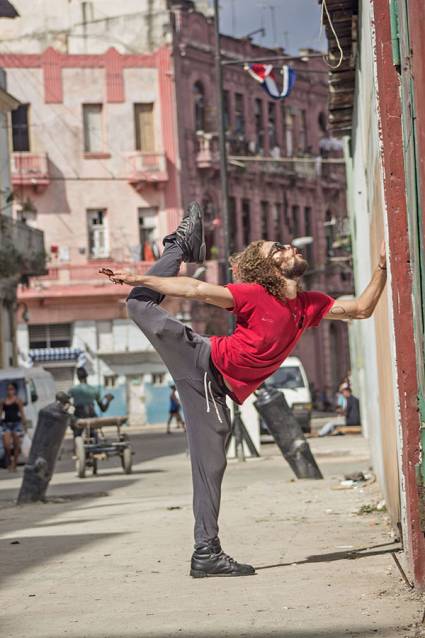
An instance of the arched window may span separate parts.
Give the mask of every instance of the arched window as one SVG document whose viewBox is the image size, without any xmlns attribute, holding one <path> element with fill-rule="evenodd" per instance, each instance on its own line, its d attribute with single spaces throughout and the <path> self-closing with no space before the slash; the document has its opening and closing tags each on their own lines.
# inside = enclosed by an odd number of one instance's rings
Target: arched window
<svg viewBox="0 0 425 638">
<path fill-rule="evenodd" d="M 325 214 L 325 227 L 326 249 L 328 259 L 334 255 L 333 242 L 334 244 L 334 235 L 335 221 L 333 217 L 332 212 L 328 209 Z"/>
<path fill-rule="evenodd" d="M 206 260 L 217 259 L 218 257 L 218 252 L 216 244 L 216 226 L 215 222 L 216 214 L 216 209 L 210 195 L 207 192 L 202 200 L 202 206 L 204 211 L 205 229 L 206 255 Z"/>
<path fill-rule="evenodd" d="M 324 112 L 320 112 L 318 116 L 318 123 L 320 130 L 321 128 L 322 133 L 327 133 L 327 118 Z"/>
<path fill-rule="evenodd" d="M 195 127 L 195 131 L 205 131 L 205 101 L 204 88 L 202 83 L 198 81 L 193 86 L 194 110 Z"/>
</svg>

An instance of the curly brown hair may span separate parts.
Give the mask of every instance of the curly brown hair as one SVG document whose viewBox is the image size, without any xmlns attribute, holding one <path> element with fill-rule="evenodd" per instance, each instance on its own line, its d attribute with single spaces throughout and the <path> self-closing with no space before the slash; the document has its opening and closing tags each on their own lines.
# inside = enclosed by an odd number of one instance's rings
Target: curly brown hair
<svg viewBox="0 0 425 638">
<path fill-rule="evenodd" d="M 261 285 L 266 289 L 269 294 L 282 299 L 285 297 L 285 281 L 283 276 L 281 270 L 272 257 L 264 257 L 261 249 L 265 242 L 262 240 L 252 242 L 242 251 L 231 256 L 230 261 L 235 280 L 236 279 L 244 283 L 256 283 Z"/>
</svg>

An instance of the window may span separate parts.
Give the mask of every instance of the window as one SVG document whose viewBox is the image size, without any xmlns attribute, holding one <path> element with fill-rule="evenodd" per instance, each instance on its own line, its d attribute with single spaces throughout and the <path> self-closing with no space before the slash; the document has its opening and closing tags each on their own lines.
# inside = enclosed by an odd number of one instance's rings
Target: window
<svg viewBox="0 0 425 638">
<path fill-rule="evenodd" d="M 195 131 L 205 131 L 205 101 L 204 90 L 203 86 L 201 82 L 196 82 L 193 86 L 194 110 L 194 115 Z"/>
<path fill-rule="evenodd" d="M 103 108 L 102 104 L 83 104 L 84 146 L 84 152 L 90 153 L 91 152 L 104 152 L 102 121 L 102 112 Z"/>
<path fill-rule="evenodd" d="M 250 242 L 251 233 L 250 218 L 250 201 L 246 199 L 242 199 L 242 216 L 241 220 L 242 224 L 242 237 L 244 246 L 247 246 Z"/>
<path fill-rule="evenodd" d="M 140 245 L 140 259 L 143 261 L 153 261 L 159 257 L 159 251 L 156 240 L 157 236 L 158 212 L 158 208 L 153 207 L 138 208 L 139 243 Z"/>
<path fill-rule="evenodd" d="M 237 229 L 236 212 L 236 201 L 234 197 L 229 198 L 228 212 L 229 216 L 228 223 L 229 245 L 229 249 L 230 253 L 235 252 L 236 248 Z"/>
<path fill-rule="evenodd" d="M 109 352 L 113 351 L 114 347 L 113 342 L 113 325 L 111 320 L 100 320 L 96 322 L 97 338 L 97 347 L 99 351 L 105 352 Z"/>
<path fill-rule="evenodd" d="M 326 253 L 328 258 L 334 256 L 334 251 L 333 247 L 335 231 L 334 230 L 335 225 L 335 221 L 330 210 L 327 210 L 325 216 L 325 231 L 326 249 Z"/>
<path fill-rule="evenodd" d="M 43 348 L 71 347 L 71 324 L 68 323 L 64 324 L 28 325 L 29 335 L 29 339 L 30 349 Z"/>
<path fill-rule="evenodd" d="M 294 140 L 293 119 L 294 121 L 293 115 L 288 109 L 284 110 L 285 131 L 286 153 L 287 157 L 292 157 L 294 150 Z"/>
<path fill-rule="evenodd" d="M 135 149 L 142 152 L 151 153 L 155 151 L 154 120 L 154 103 L 141 103 L 139 104 L 134 104 L 135 139 Z"/>
<path fill-rule="evenodd" d="M 322 133 L 326 134 L 327 132 L 327 118 L 324 112 L 320 112 L 318 116 L 318 123 L 320 130 L 321 128 Z"/>
<path fill-rule="evenodd" d="M 261 239 L 266 240 L 268 237 L 268 233 L 269 211 L 269 203 L 265 201 L 262 201 L 261 204 L 260 230 Z"/>
<path fill-rule="evenodd" d="M 299 150 L 302 152 L 306 152 L 308 149 L 307 123 L 307 115 L 306 110 L 301 110 L 300 117 L 299 143 Z"/>
<path fill-rule="evenodd" d="M 235 130 L 236 134 L 241 135 L 245 135 L 245 111 L 244 98 L 243 94 L 237 93 L 235 95 Z"/>
<path fill-rule="evenodd" d="M 30 151 L 29 124 L 29 104 L 21 104 L 18 108 L 11 112 L 12 128 L 12 141 L 13 151 L 18 152 L 26 152 Z"/>
<path fill-rule="evenodd" d="M 116 387 L 117 383 L 118 375 L 104 375 L 103 380 L 104 378 L 104 388 L 112 388 Z"/>
<path fill-rule="evenodd" d="M 304 231 L 305 236 L 309 236 L 313 237 L 312 218 L 312 212 L 310 207 L 304 207 L 304 223 L 305 233 Z M 312 243 L 307 245 L 305 251 L 305 255 L 310 267 L 312 267 L 314 260 L 314 244 Z"/>
<path fill-rule="evenodd" d="M 286 366 L 284 367 L 280 367 L 268 380 L 274 387 L 279 388 L 290 389 L 301 388 L 305 387 L 305 386 L 299 367 L 291 366 Z"/>
<path fill-rule="evenodd" d="M 225 129 L 227 132 L 230 128 L 230 95 L 228 90 L 224 90 L 223 95 L 224 118 Z"/>
<path fill-rule="evenodd" d="M 94 259 L 105 258 L 109 256 L 109 250 L 106 223 L 106 211 L 103 209 L 99 210 L 88 210 L 87 213 L 88 235 L 88 246 L 89 258 Z"/>
<path fill-rule="evenodd" d="M 273 207 L 273 214 L 272 212 L 273 217 L 272 221 L 273 225 L 273 232 L 272 236 L 275 241 L 282 242 L 282 230 L 281 226 L 282 208 L 282 203 L 276 203 Z"/>
<path fill-rule="evenodd" d="M 294 238 L 299 236 L 300 229 L 299 226 L 299 206 L 295 205 L 293 206 L 292 207 L 292 218 L 291 229 L 292 235 Z"/>
<path fill-rule="evenodd" d="M 269 147 L 269 151 L 271 151 L 278 146 L 277 134 L 276 127 L 276 104 L 269 101 L 268 106 L 268 131 Z"/>
<path fill-rule="evenodd" d="M 261 154 L 264 149 L 264 136 L 263 113 L 263 100 L 256 98 L 254 105 L 254 113 L 256 136 L 256 140 L 257 152 Z"/>
<path fill-rule="evenodd" d="M 215 243 L 215 221 L 216 213 L 214 205 L 210 196 L 207 194 L 202 201 L 202 207 L 204 211 L 205 229 L 206 257 L 206 261 L 210 260 L 217 259 L 219 255 L 219 251 Z"/>
</svg>

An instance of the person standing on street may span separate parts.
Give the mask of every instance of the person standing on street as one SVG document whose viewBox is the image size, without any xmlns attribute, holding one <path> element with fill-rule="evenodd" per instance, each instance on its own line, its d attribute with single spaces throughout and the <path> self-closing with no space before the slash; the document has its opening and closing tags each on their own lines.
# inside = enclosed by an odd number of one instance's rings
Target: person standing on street
<svg viewBox="0 0 425 638">
<path fill-rule="evenodd" d="M 18 396 L 18 387 L 16 383 L 11 382 L 7 385 L 6 398 L 0 401 L 0 417 L 2 417 L 1 424 L 3 444 L 6 455 L 6 464 L 10 471 L 15 472 L 17 469 L 17 465 L 19 457 L 22 437 L 24 433 L 23 429 L 26 421 L 23 402 Z"/>
<path fill-rule="evenodd" d="M 181 427 L 185 431 L 185 424 L 182 418 L 180 413 L 181 409 L 181 405 L 178 397 L 176 387 L 175 385 L 171 385 L 171 391 L 169 399 L 169 417 L 167 423 L 167 428 L 166 433 L 171 434 L 170 426 L 174 417 L 177 423 L 177 428 Z"/>
<path fill-rule="evenodd" d="M 322 319 L 364 319 L 372 315 L 386 283 L 385 250 L 381 251 L 379 263 L 367 288 L 358 299 L 336 301 L 324 293 L 316 291 L 302 292 L 300 280 L 308 265 L 302 255 L 291 245 L 266 240 L 254 241 L 232 258 L 233 272 L 238 282 L 224 286 L 211 284 L 188 277 L 177 277 L 182 262 L 203 263 L 206 251 L 202 208 L 194 201 L 174 233 L 164 238 L 164 251 L 161 257 L 145 275 L 107 269 L 99 271 L 114 283 L 134 286 L 127 299 L 128 314 L 154 346 L 172 375 L 184 409 L 191 462 L 194 494 L 193 505 L 195 520 L 195 550 L 192 556 L 190 574 L 196 578 L 211 576 L 245 576 L 255 574 L 254 566 L 239 563 L 223 552 L 218 535 L 218 523 L 222 481 L 226 465 L 225 445 L 231 430 L 230 412 L 226 404 L 226 396 L 240 404 L 274 372 L 291 352 L 306 329 L 319 325 Z M 230 336 L 202 337 L 159 306 L 166 295 L 200 301 L 229 310 L 236 316 L 236 328 Z"/>
<path fill-rule="evenodd" d="M 93 418 L 97 416 L 95 406 L 96 404 L 103 413 L 108 409 L 110 403 L 114 398 L 112 394 L 106 394 L 102 400 L 97 388 L 87 383 L 88 374 L 84 366 L 77 369 L 77 379 L 80 382 L 69 389 L 68 394 L 73 400 L 75 408 L 74 416 L 78 419 Z M 81 436 L 82 430 L 75 424 L 72 428 L 75 436 Z"/>
</svg>

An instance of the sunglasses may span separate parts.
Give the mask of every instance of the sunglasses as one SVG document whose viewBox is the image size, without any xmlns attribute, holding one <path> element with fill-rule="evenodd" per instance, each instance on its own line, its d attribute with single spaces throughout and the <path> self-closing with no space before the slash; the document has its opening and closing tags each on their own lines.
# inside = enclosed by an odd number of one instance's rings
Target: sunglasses
<svg viewBox="0 0 425 638">
<path fill-rule="evenodd" d="M 281 250 L 285 250 L 288 246 L 287 244 L 284 244 L 280 242 L 274 242 L 269 252 L 269 257 L 271 257 Z"/>
</svg>

